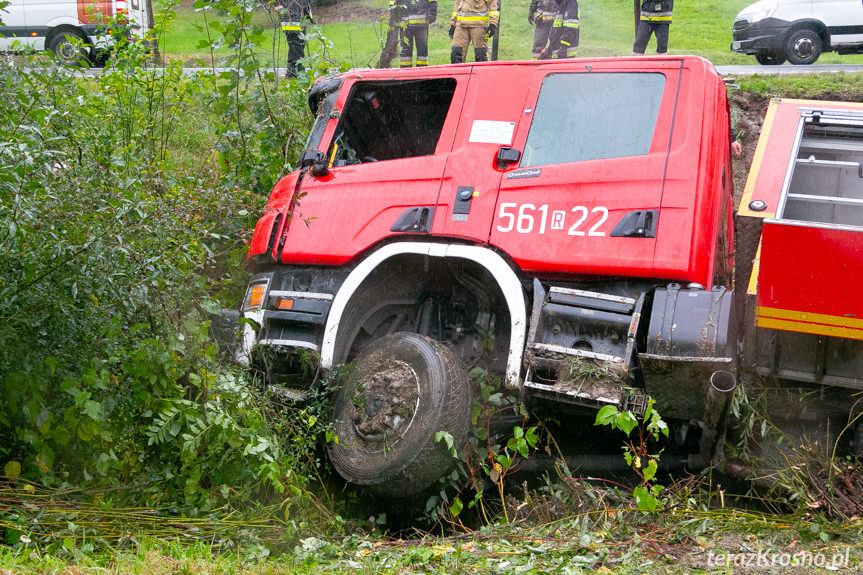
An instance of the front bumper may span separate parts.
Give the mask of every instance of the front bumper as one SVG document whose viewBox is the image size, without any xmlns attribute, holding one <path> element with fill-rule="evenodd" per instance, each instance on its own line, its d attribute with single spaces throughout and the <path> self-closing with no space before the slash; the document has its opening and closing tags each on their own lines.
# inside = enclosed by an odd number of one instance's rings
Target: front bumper
<svg viewBox="0 0 863 575">
<path fill-rule="evenodd" d="M 785 33 L 791 28 L 791 22 L 773 18 L 766 18 L 754 23 L 749 23 L 743 19 L 735 21 L 733 29 L 733 40 L 730 47 L 732 51 L 749 55 L 761 53 L 767 53 L 778 54 L 784 51 L 784 43 Z"/>
<path fill-rule="evenodd" d="M 292 267 L 259 274 L 251 277 L 249 294 L 253 286 L 263 286 L 258 305 L 250 306 L 248 293 L 244 303 L 243 317 L 250 321 L 244 325 L 243 344 L 239 359 L 244 362 L 254 363 L 255 346 L 263 345 L 286 351 L 301 349 L 319 353 L 326 321 L 335 294 L 347 274 L 346 270 L 299 267 Z"/>
</svg>

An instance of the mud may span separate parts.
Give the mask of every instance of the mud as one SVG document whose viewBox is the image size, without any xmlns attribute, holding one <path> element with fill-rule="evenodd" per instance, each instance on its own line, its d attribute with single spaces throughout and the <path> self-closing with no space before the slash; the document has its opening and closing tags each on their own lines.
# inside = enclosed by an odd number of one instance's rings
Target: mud
<svg viewBox="0 0 863 575">
<path fill-rule="evenodd" d="M 770 98 L 749 92 L 735 91 L 730 95 L 732 122 L 733 127 L 739 135 L 742 147 L 742 154 L 732 160 L 734 188 L 735 210 L 739 203 L 754 154 L 761 129 Z"/>
<path fill-rule="evenodd" d="M 626 370 L 621 366 L 610 365 L 603 362 L 598 362 L 591 359 L 571 358 L 559 372 L 557 384 L 561 391 L 565 392 L 586 393 L 592 397 L 619 398 L 622 394 L 621 387 L 625 385 L 626 379 Z"/>
<path fill-rule="evenodd" d="M 387 369 L 367 375 L 358 382 L 356 389 L 354 423 L 359 434 L 369 441 L 382 440 L 387 437 L 392 438 L 394 434 L 401 435 L 407 427 L 413 415 L 418 397 L 417 377 L 414 371 L 408 364 L 398 361 L 392 361 Z"/>
</svg>

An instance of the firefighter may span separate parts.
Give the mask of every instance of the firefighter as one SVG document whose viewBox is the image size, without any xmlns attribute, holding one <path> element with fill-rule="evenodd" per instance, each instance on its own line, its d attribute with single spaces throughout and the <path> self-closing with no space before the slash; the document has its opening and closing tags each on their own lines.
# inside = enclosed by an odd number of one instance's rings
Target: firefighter
<svg viewBox="0 0 863 575">
<path fill-rule="evenodd" d="M 389 68 L 399 46 L 399 42 L 402 26 L 402 22 L 405 11 L 405 0 L 390 0 L 388 11 L 388 29 L 385 44 L 378 63 L 378 68 Z"/>
<path fill-rule="evenodd" d="M 468 46 L 472 42 L 474 46 L 475 62 L 488 61 L 488 38 L 496 35 L 499 18 L 499 12 L 497 8 L 497 0 L 456 0 L 454 5 L 449 33 L 452 40 L 451 63 L 459 63 L 464 62 Z"/>
<path fill-rule="evenodd" d="M 307 22 L 312 20 L 311 7 L 311 0 L 289 0 L 285 5 L 277 5 L 275 9 L 279 12 L 281 19 L 281 28 L 285 34 L 288 46 L 287 76 L 293 78 L 304 68 L 299 61 L 305 54 L 305 26 Z"/>
<path fill-rule="evenodd" d="M 655 33 L 657 46 L 657 54 L 663 54 L 667 53 L 669 29 L 672 18 L 673 0 L 644 0 L 641 5 L 640 18 L 633 48 L 633 55 L 643 55 L 651 35 Z"/>
<path fill-rule="evenodd" d="M 540 54 L 539 59 L 550 59 L 554 54 L 559 58 L 574 58 L 579 44 L 579 8 L 577 0 L 557 0 L 557 12 L 551 30 L 549 47 Z"/>
<path fill-rule="evenodd" d="M 437 0 L 407 0 L 406 7 L 402 20 L 401 35 L 401 46 L 400 67 L 412 67 L 413 47 L 416 43 L 416 66 L 428 66 L 428 45 L 429 25 L 435 22 L 437 15 Z"/>
<path fill-rule="evenodd" d="M 545 50 L 548 43 L 557 11 L 557 4 L 556 0 L 532 0 L 529 7 L 528 20 L 529 24 L 535 25 L 534 41 L 532 51 L 532 59 L 538 59 Z"/>
</svg>

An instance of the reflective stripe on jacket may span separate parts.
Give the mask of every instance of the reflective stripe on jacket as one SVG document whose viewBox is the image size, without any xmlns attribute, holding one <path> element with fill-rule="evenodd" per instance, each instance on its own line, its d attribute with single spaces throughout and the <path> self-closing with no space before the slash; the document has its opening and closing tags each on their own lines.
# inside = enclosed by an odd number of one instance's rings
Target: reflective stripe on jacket
<svg viewBox="0 0 863 575">
<path fill-rule="evenodd" d="M 572 28 L 579 29 L 579 9 L 578 0 L 560 0 L 557 5 L 558 7 L 558 11 L 553 26 L 557 27 Z"/>
<path fill-rule="evenodd" d="M 451 19 L 451 25 L 459 24 L 464 27 L 486 27 L 490 24 L 497 26 L 499 21 L 499 12 L 497 8 L 497 0 L 456 0 Z"/>
<path fill-rule="evenodd" d="M 427 24 L 435 20 L 437 16 L 437 0 L 407 0 L 407 5 L 406 10 L 402 18 L 402 23 L 406 25 L 418 25 Z"/>
<path fill-rule="evenodd" d="M 641 5 L 641 14 L 640 19 L 643 20 L 657 22 L 670 22 L 672 18 L 673 0 L 644 0 Z"/>
</svg>

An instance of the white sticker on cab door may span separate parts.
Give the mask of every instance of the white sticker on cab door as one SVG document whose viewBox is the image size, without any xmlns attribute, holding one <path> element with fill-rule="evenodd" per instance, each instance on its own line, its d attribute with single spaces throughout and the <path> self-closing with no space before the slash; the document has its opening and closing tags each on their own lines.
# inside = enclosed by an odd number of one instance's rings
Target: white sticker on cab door
<svg viewBox="0 0 863 575">
<path fill-rule="evenodd" d="M 474 120 L 469 138 L 469 142 L 480 143 L 488 143 L 504 145 L 510 145 L 512 138 L 515 124 L 514 122 L 496 121 Z"/>
</svg>

